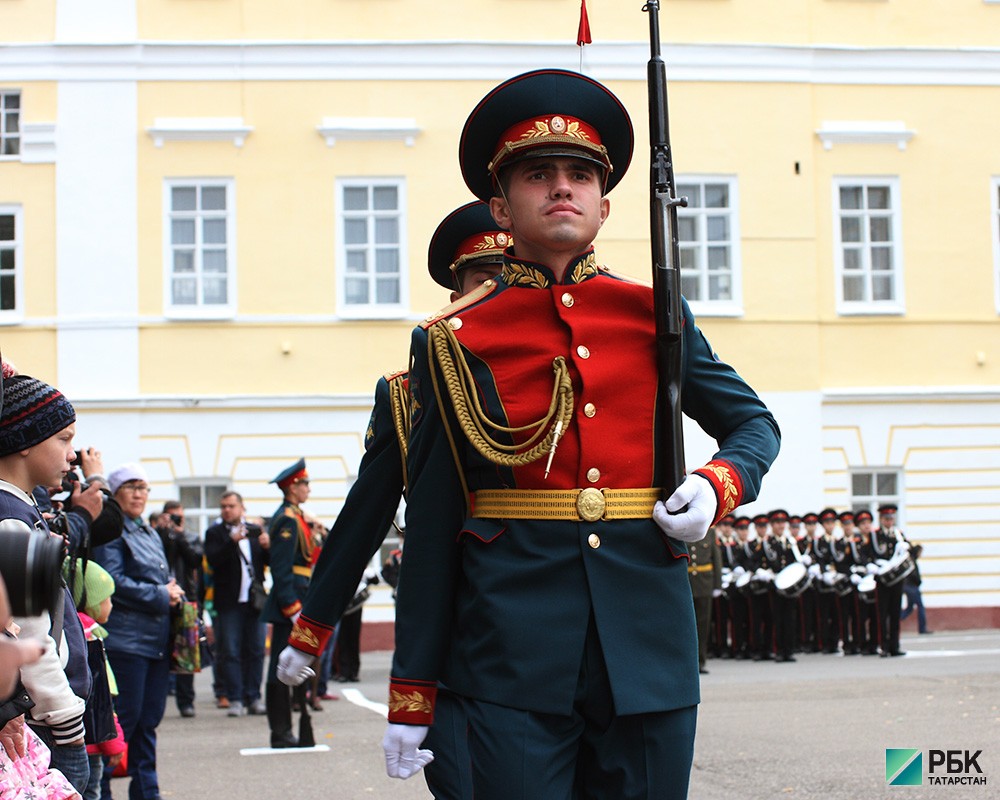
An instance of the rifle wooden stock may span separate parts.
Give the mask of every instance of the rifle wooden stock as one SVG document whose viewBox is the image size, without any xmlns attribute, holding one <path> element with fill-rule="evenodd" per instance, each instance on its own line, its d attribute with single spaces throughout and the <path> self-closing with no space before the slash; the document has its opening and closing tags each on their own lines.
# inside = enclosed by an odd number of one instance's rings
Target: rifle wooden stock
<svg viewBox="0 0 1000 800">
<path fill-rule="evenodd" d="M 657 396 L 660 403 L 666 402 L 666 414 L 657 415 L 661 428 L 657 443 L 657 470 L 664 500 L 683 482 L 685 473 L 681 395 L 682 351 L 682 315 L 677 224 L 677 205 L 686 205 L 686 198 L 676 198 L 670 148 L 665 65 L 660 53 L 659 24 L 658 20 L 659 0 L 649 0 L 643 8 L 649 15 L 651 55 L 647 69 L 651 163 L 650 188 L 650 222 L 658 387 Z"/>
</svg>

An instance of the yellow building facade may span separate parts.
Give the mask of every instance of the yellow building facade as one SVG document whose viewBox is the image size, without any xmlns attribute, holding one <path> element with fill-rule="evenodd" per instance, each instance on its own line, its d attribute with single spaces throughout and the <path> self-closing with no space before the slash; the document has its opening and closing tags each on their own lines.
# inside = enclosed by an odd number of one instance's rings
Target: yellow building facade
<svg viewBox="0 0 1000 800">
<path fill-rule="evenodd" d="M 469 110 L 495 83 L 542 66 L 578 69 L 612 87 L 632 113 L 637 145 L 630 172 L 611 196 L 612 212 L 597 244 L 598 257 L 615 269 L 641 278 L 649 274 L 645 79 L 649 22 L 639 3 L 588 0 L 593 45 L 575 46 L 579 0 L 429 4 L 413 0 L 221 0 L 199 3 L 176 0 L 4 0 L 0 13 L 0 348 L 21 370 L 57 383 L 79 408 L 79 445 L 98 444 L 111 463 L 141 460 L 155 486 L 151 506 L 179 495 L 202 523 L 210 520 L 221 487 L 243 492 L 251 514 L 269 514 L 279 499 L 267 480 L 301 455 L 315 480 L 311 512 L 332 522 L 356 473 L 374 385 L 380 374 L 405 367 L 410 329 L 448 299 L 426 275 L 426 243 L 441 217 L 470 198 L 457 168 L 457 139 Z M 661 19 L 676 177 L 689 202 L 680 226 L 684 291 L 720 357 L 734 364 L 772 407 L 783 429 L 783 450 L 750 514 L 779 506 L 795 513 L 897 502 L 909 538 L 925 543 L 923 593 L 930 607 L 963 609 L 997 623 L 1000 594 L 1000 161 L 1000 3 L 985 0 L 777 0 L 763 8 L 750 0 L 662 0 Z M 709 458 L 714 444 L 695 429 L 687 430 L 689 464 Z"/>
</svg>

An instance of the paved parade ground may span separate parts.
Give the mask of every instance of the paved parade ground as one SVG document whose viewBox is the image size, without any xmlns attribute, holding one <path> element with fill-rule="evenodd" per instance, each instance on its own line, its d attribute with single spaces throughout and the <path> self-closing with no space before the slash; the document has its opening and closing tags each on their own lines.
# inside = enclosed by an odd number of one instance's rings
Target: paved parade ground
<svg viewBox="0 0 1000 800">
<path fill-rule="evenodd" d="M 712 660 L 703 679 L 698 734 L 690 794 L 691 800 L 752 800 L 770 798 L 848 800 L 867 798 L 1000 798 L 1000 630 L 903 635 L 904 658 L 799 655 L 796 663 Z M 163 797 L 181 800 L 248 798 L 255 800 L 405 800 L 430 797 L 421 776 L 402 783 L 384 776 L 380 745 L 385 723 L 378 706 L 385 701 L 390 652 L 363 653 L 360 683 L 346 684 L 348 697 L 324 703 L 324 711 L 313 715 L 316 742 L 330 746 L 329 752 L 241 756 L 241 750 L 267 745 L 268 737 L 265 717 L 229 718 L 213 704 L 209 672 L 197 676 L 197 717 L 181 718 L 171 697 L 159 733 L 159 774 Z M 983 752 L 975 760 L 987 785 L 930 785 L 935 778 L 948 776 L 943 765 L 930 772 L 931 750 Z M 886 748 L 921 750 L 923 763 L 922 786 L 889 786 L 886 782 Z M 114 798 L 127 797 L 127 778 L 113 781 Z"/>
</svg>

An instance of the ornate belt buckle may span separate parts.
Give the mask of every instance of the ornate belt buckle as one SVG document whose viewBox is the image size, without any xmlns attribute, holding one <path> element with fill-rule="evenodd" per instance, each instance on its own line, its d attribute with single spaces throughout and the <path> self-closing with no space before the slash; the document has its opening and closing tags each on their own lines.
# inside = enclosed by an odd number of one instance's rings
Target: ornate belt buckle
<svg viewBox="0 0 1000 800">
<path fill-rule="evenodd" d="M 581 519 L 588 522 L 595 522 L 601 520 L 605 514 L 606 506 L 606 501 L 602 492 L 598 489 L 591 487 L 582 490 L 577 497 L 576 502 L 577 512 Z"/>
</svg>

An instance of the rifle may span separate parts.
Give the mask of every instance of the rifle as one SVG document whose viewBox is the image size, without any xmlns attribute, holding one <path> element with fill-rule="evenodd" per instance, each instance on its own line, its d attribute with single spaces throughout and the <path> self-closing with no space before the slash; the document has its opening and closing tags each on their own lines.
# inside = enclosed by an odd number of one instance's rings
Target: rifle
<svg viewBox="0 0 1000 800">
<path fill-rule="evenodd" d="M 665 500 L 684 480 L 685 472 L 681 399 L 682 345 L 682 317 L 678 243 L 677 236 L 677 206 L 687 206 L 687 198 L 674 196 L 675 191 L 669 134 L 665 65 L 660 53 L 659 20 L 659 0 L 649 0 L 642 9 L 649 14 L 651 55 L 647 69 L 651 163 L 650 194 L 651 247 L 656 331 L 657 398 L 667 401 L 668 417 L 661 425 L 658 443 L 657 470 Z"/>
</svg>

